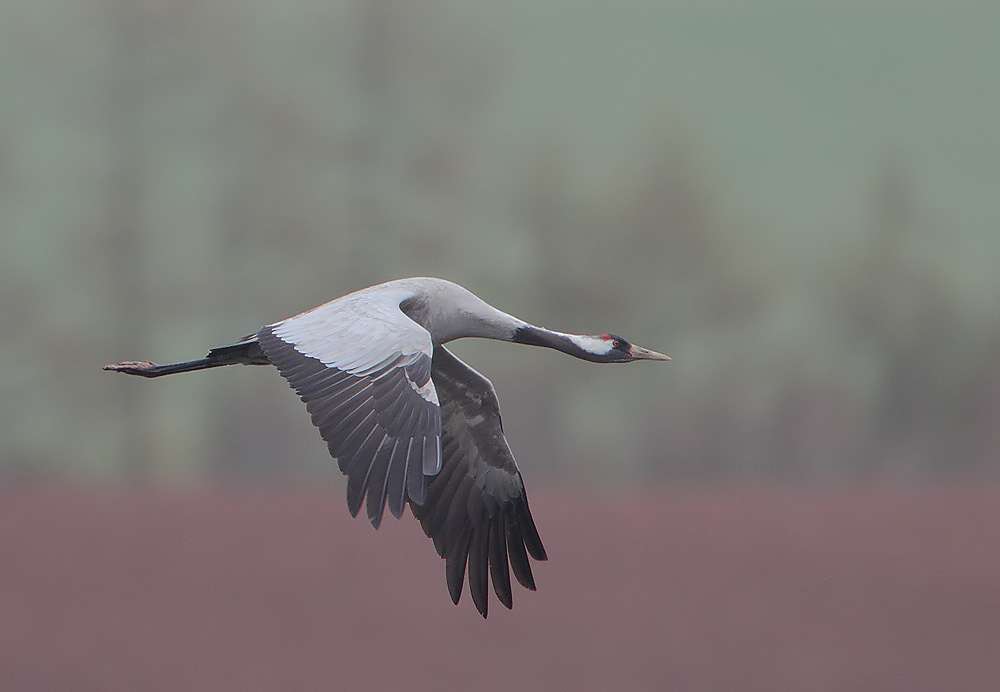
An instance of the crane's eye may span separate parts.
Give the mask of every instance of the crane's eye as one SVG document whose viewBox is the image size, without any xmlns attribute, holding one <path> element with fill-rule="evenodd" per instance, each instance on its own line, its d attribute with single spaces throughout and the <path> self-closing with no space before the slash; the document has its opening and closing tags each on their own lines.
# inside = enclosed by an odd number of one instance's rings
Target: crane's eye
<svg viewBox="0 0 1000 692">
<path fill-rule="evenodd" d="M 627 350 L 630 345 L 626 340 L 616 335 L 610 333 L 606 333 L 601 336 L 601 338 L 608 342 L 612 350 Z"/>
</svg>

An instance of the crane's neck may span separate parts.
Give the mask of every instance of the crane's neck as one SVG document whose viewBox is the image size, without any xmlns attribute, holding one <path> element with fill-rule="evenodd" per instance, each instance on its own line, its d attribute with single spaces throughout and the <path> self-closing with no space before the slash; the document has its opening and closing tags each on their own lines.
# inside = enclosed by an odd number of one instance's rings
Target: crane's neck
<svg viewBox="0 0 1000 692">
<path fill-rule="evenodd" d="M 578 358 L 594 362 L 604 362 L 607 355 L 611 349 L 611 343 L 599 337 L 569 334 L 549 330 L 531 325 L 516 328 L 510 341 L 517 343 L 554 349 Z"/>
<path fill-rule="evenodd" d="M 492 306 L 459 285 L 438 279 L 423 279 L 422 290 L 418 300 L 403 302 L 402 309 L 430 332 L 435 343 L 439 344 L 462 338 L 483 338 L 551 348 L 585 360 L 603 362 L 611 347 L 610 342 L 599 337 L 561 333 L 532 325 Z"/>
<path fill-rule="evenodd" d="M 581 359 L 596 362 L 604 362 L 612 347 L 611 342 L 600 337 L 562 333 L 529 324 L 517 318 L 490 307 L 490 312 L 486 314 L 480 313 L 477 320 L 461 336 L 485 338 L 553 349 Z"/>
</svg>

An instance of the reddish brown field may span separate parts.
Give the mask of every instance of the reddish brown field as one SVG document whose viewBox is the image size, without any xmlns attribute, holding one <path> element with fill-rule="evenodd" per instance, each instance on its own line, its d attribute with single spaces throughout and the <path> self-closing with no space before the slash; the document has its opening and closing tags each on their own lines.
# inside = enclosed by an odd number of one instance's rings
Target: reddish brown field
<svg viewBox="0 0 1000 692">
<path fill-rule="evenodd" d="M 612 493 L 535 492 L 532 504 L 551 559 L 535 568 L 539 592 L 517 591 L 512 613 L 492 602 L 490 619 L 483 622 L 467 599 L 452 607 L 443 580 L 443 565 L 412 520 L 389 522 L 378 532 L 346 515 L 340 487 L 310 490 L 234 490 L 190 493 L 91 489 L 7 489 L 0 497 L 0 690 L 452 690 L 606 690 L 902 692 L 1000 690 L 1000 488 L 848 491 L 767 490 Z"/>
</svg>

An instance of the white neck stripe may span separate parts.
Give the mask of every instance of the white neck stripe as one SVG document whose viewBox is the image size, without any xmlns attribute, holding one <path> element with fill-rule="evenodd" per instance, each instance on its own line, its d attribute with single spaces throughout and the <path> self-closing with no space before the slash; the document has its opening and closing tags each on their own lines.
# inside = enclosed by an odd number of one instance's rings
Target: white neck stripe
<svg viewBox="0 0 1000 692">
<path fill-rule="evenodd" d="M 613 341 L 609 339 L 604 339 L 599 337 L 580 335 L 575 335 L 565 334 L 564 336 L 570 340 L 582 349 L 590 353 L 597 355 L 607 355 L 613 348 Z"/>
</svg>

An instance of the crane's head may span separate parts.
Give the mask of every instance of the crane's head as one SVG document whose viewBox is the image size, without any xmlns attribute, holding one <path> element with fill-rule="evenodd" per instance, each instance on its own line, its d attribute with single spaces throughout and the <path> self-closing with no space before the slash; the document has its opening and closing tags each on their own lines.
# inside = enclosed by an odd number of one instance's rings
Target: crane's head
<svg viewBox="0 0 1000 692">
<path fill-rule="evenodd" d="M 650 350 L 631 343 L 621 336 L 609 333 L 605 333 L 597 336 L 579 336 L 572 338 L 577 346 L 585 352 L 583 357 L 594 362 L 609 363 L 624 363 L 642 360 L 672 361 L 669 355 Z"/>
</svg>

